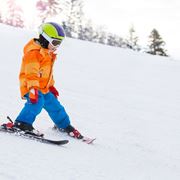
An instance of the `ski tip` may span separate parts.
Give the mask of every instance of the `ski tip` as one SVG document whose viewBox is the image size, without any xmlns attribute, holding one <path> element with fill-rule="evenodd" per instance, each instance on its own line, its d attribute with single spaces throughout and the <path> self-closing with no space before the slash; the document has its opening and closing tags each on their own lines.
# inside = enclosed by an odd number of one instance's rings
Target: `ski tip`
<svg viewBox="0 0 180 180">
<path fill-rule="evenodd" d="M 7 115 L 7 119 L 12 123 L 13 123 L 12 119 L 8 116 Z"/>
<path fill-rule="evenodd" d="M 88 144 L 92 144 L 96 139 L 97 138 L 91 138 L 85 137 L 81 140 L 84 142 Z"/>
<path fill-rule="evenodd" d="M 64 140 L 62 141 L 66 144 L 69 143 L 69 140 Z"/>
</svg>

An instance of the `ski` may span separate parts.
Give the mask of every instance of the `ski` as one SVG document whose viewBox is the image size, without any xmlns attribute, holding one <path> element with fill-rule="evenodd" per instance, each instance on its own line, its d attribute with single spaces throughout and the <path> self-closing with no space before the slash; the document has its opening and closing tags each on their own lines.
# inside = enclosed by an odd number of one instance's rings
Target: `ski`
<svg viewBox="0 0 180 180">
<path fill-rule="evenodd" d="M 97 138 L 92 138 L 85 136 L 81 136 L 83 137 L 79 139 L 77 138 L 72 137 L 72 138 L 85 143 L 88 144 L 92 144 L 96 139 Z M 57 128 L 55 125 L 52 129 L 57 132 L 65 133 L 65 131 L 63 129 Z M 70 135 L 70 137 L 71 137 L 71 136 Z"/>
<path fill-rule="evenodd" d="M 22 131 L 15 131 L 11 129 L 6 129 L 0 128 L 0 132 L 5 132 L 3 133 L 11 134 L 16 136 L 21 137 L 28 139 L 37 141 L 43 143 L 55 145 L 64 145 L 68 143 L 70 141 L 66 140 L 56 140 L 48 139 L 43 137 L 30 134 L 27 134 Z"/>
</svg>

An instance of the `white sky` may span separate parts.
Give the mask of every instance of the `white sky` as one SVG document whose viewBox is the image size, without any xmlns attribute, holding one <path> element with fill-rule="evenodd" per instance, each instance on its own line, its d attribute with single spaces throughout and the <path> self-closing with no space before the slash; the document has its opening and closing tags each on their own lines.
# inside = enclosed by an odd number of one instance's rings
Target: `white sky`
<svg viewBox="0 0 180 180">
<path fill-rule="evenodd" d="M 85 0 L 86 4 L 85 9 L 88 17 L 90 17 L 98 24 L 105 24 L 109 30 L 119 34 L 123 36 L 127 36 L 128 34 L 129 27 L 133 24 L 141 42 L 141 44 L 146 45 L 148 40 L 148 37 L 152 29 L 155 28 L 157 29 L 162 37 L 165 41 L 167 45 L 166 46 L 170 55 L 180 58 L 180 44 L 179 46 L 180 38 L 180 0 Z"/>
<path fill-rule="evenodd" d="M 84 10 L 88 19 L 89 17 L 96 24 L 101 25 L 105 25 L 109 31 L 111 31 L 123 37 L 127 36 L 128 34 L 129 27 L 133 24 L 137 34 L 140 40 L 140 44 L 145 46 L 148 42 L 148 37 L 152 29 L 155 28 L 159 31 L 160 34 L 167 44 L 166 47 L 168 49 L 168 53 L 172 56 L 180 58 L 180 47 L 179 43 L 180 39 L 180 0 L 84 0 Z M 34 10 L 36 0 L 16 0 L 23 8 L 27 19 L 31 19 L 32 24 L 36 16 Z M 3 5 L 4 0 L 0 0 L 1 6 Z"/>
<path fill-rule="evenodd" d="M 97 21 L 111 25 L 112 28 L 120 31 L 126 29 L 128 25 L 132 23 L 138 26 L 140 26 L 146 28 L 151 28 L 155 26 L 161 26 L 162 28 L 162 25 L 168 27 L 170 22 L 175 21 L 180 17 L 180 13 L 178 7 L 178 3 L 176 0 L 172 0 L 170 4 L 167 0 L 125 0 L 127 1 L 119 0 L 106 0 L 104 3 L 103 0 L 98 0 L 96 4 L 95 2 L 97 0 L 92 0 L 88 1 L 89 0 L 86 1 L 93 6 L 93 4 L 94 4 L 98 5 L 89 11 L 89 8 L 86 9 L 87 13 L 93 18 Z M 93 14 L 92 12 L 93 9 Z M 125 25 L 126 27 L 123 26 Z"/>
</svg>

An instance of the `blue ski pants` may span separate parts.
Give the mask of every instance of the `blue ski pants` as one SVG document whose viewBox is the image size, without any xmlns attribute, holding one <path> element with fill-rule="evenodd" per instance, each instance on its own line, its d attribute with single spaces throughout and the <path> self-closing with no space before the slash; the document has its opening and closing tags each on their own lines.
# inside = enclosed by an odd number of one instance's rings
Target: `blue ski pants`
<svg viewBox="0 0 180 180">
<path fill-rule="evenodd" d="M 44 108 L 48 113 L 53 122 L 55 123 L 58 128 L 65 128 L 70 124 L 70 120 L 69 117 L 64 108 L 60 103 L 56 97 L 50 92 L 46 94 L 42 94 L 39 90 L 39 96 L 38 101 L 36 104 L 32 104 L 30 101 L 28 93 L 27 95 L 26 93 L 25 97 L 27 100 L 27 101 L 24 106 L 20 113 L 16 119 L 16 121 L 24 122 L 29 124 L 33 124 L 33 121 L 34 123 L 36 117 L 41 111 Z"/>
</svg>

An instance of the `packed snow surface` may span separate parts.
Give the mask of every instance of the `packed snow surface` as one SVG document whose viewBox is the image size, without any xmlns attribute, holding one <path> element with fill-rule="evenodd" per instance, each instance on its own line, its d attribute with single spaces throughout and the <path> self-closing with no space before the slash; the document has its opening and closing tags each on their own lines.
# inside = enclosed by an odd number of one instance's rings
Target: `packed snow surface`
<svg viewBox="0 0 180 180">
<path fill-rule="evenodd" d="M 89 145 L 73 139 L 62 133 L 51 130 L 54 125 L 44 110 L 37 118 L 34 127 L 45 133 L 45 137 L 55 139 L 69 139 L 69 144 L 62 146 L 56 146 L 44 144 L 38 142 L 12 136 L 0 132 L 0 180 L 117 180 L 180 180 L 180 174 L 180 70 L 180 61 L 161 57 L 108 46 L 66 38 L 59 50 L 59 55 L 54 68 L 54 77 L 56 81 L 56 87 L 60 93 L 59 99 L 64 106 L 70 117 L 73 125 L 85 135 L 98 138 L 93 144 Z M 22 58 L 23 46 L 32 38 L 38 36 L 35 32 L 14 28 L 0 24 L 0 29 L 0 60 L 1 64 L 0 69 L 0 80 L 1 84 L 0 93 L 0 123 L 5 123 L 7 114 L 14 120 L 25 103 L 20 97 L 18 77 Z"/>
</svg>

